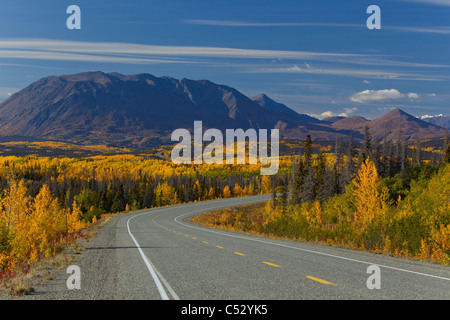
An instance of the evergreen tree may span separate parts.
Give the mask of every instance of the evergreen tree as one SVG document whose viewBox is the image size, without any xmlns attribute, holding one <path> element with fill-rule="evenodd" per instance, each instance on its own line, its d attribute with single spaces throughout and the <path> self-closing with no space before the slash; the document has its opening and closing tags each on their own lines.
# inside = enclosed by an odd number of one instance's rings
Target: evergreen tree
<svg viewBox="0 0 450 320">
<path fill-rule="evenodd" d="M 301 191 L 300 196 L 300 201 L 303 202 L 314 202 L 316 195 L 315 191 L 316 189 L 315 177 L 315 173 L 313 169 L 311 168 L 307 171 Z"/>
<path fill-rule="evenodd" d="M 345 174 L 344 184 L 348 184 L 353 178 L 356 172 L 356 165 L 354 159 L 357 155 L 355 148 L 353 136 L 351 135 L 350 137 L 347 154 L 347 160 Z"/>
<path fill-rule="evenodd" d="M 305 168 L 304 163 L 302 158 L 300 158 L 298 164 L 296 172 L 294 178 L 293 188 L 291 198 L 292 196 L 292 202 L 297 204 L 301 203 L 301 196 L 300 196 L 302 192 L 304 180 L 307 172 Z"/>
<path fill-rule="evenodd" d="M 319 152 L 318 156 L 318 160 L 315 172 L 316 189 L 315 192 L 317 198 L 319 198 L 319 201 L 322 202 L 325 200 L 324 194 L 325 194 L 324 190 L 325 186 L 325 180 L 324 180 L 326 172 L 326 159 L 323 153 Z"/>
<path fill-rule="evenodd" d="M 312 144 L 311 135 L 307 134 L 304 149 L 304 166 L 307 171 L 312 165 Z"/>
<path fill-rule="evenodd" d="M 364 129 L 364 142 L 363 151 L 365 155 L 362 160 L 364 162 L 366 158 L 372 158 L 372 139 L 370 134 L 370 130 L 368 126 L 366 125 Z"/>
</svg>

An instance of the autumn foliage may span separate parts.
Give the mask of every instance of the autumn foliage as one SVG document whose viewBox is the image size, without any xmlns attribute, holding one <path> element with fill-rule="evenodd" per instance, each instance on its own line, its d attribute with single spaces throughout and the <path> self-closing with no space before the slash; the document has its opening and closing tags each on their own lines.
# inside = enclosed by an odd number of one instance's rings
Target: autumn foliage
<svg viewBox="0 0 450 320">
<path fill-rule="evenodd" d="M 204 200 L 252 195 L 268 190 L 262 188 L 259 165 L 237 166 L 200 165 L 196 166 L 176 165 L 170 162 L 146 157 L 126 154 L 127 155 L 95 156 L 86 158 L 44 157 L 31 156 L 23 157 L 6 156 L 0 158 L 0 281 L 1 273 L 38 260 L 42 257 L 49 257 L 61 251 L 65 244 L 75 237 L 78 231 L 101 218 L 104 214 L 124 212 Z"/>
<path fill-rule="evenodd" d="M 219 210 L 192 218 L 196 222 L 211 226 L 292 239 L 321 242 L 411 258 L 418 258 L 450 265 L 450 164 L 445 165 L 434 175 L 428 179 L 413 180 L 407 196 L 403 199 L 401 197 L 394 202 L 388 195 L 389 191 L 384 180 L 380 177 L 371 159 L 366 159 L 344 193 L 332 197 L 321 203 L 317 201 L 281 205 L 282 200 L 279 196 L 274 207 L 272 200 L 266 203 Z"/>
<path fill-rule="evenodd" d="M 15 266 L 35 261 L 41 256 L 48 257 L 56 254 L 63 244 L 73 239 L 75 234 L 85 226 L 80 219 L 80 211 L 75 204 L 72 211 L 61 207 L 51 194 L 47 185 L 44 185 L 34 199 L 27 195 L 27 188 L 23 180 L 17 181 L 13 177 L 9 180 L 5 195 L 1 198 L 0 215 L 0 269 L 5 270 L 14 269 Z"/>
</svg>

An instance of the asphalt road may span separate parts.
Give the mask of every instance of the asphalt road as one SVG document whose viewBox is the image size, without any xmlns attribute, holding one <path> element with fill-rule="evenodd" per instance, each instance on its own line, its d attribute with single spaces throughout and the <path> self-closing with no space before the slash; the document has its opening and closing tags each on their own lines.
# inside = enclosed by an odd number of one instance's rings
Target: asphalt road
<svg viewBox="0 0 450 320">
<path fill-rule="evenodd" d="M 71 299 L 172 300 L 258 300 L 371 299 L 381 300 L 388 299 L 450 299 L 450 267 L 323 245 L 253 236 L 242 233 L 212 229 L 188 222 L 190 216 L 220 208 L 260 201 L 271 196 L 255 196 L 200 202 L 160 208 L 113 216 L 111 221 L 101 229 L 95 237 L 86 244 L 86 248 L 73 263 L 80 268 L 80 289 L 69 290 L 66 282 L 70 275 L 63 269 L 55 278 L 44 285 L 36 287 L 34 293 L 24 299 Z M 375 285 L 380 287 L 368 288 Z"/>
</svg>

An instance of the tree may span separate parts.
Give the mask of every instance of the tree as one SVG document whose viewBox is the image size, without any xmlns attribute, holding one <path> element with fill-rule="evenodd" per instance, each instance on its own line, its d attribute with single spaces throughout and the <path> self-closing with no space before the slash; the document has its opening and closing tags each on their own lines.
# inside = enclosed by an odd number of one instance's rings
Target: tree
<svg viewBox="0 0 450 320">
<path fill-rule="evenodd" d="M 446 135 L 444 149 L 444 162 L 449 163 L 450 163 L 450 137 L 449 132 L 447 129 Z"/>
<path fill-rule="evenodd" d="M 316 194 L 315 192 L 316 188 L 315 176 L 314 169 L 310 168 L 305 178 L 302 190 L 300 194 L 301 203 L 302 202 L 312 202 L 315 200 Z"/>
<path fill-rule="evenodd" d="M 211 186 L 208 193 L 208 198 L 210 199 L 214 199 L 216 198 L 215 193 L 215 188 Z"/>
<path fill-rule="evenodd" d="M 224 189 L 223 187 L 223 197 L 226 198 L 231 198 L 232 196 L 230 188 L 228 185 L 225 185 Z"/>
<path fill-rule="evenodd" d="M 326 160 L 324 154 L 321 152 L 319 152 L 317 165 L 315 169 L 315 175 L 316 187 L 315 194 L 319 199 L 320 202 L 323 202 L 325 200 L 324 193 L 325 195 L 324 189 L 325 185 L 324 187 L 325 179 L 324 181 L 326 170 Z"/>
<path fill-rule="evenodd" d="M 2 226 L 2 234 L 3 250 L 0 254 L 0 262 L 5 269 L 12 268 L 19 262 L 23 262 L 26 258 L 30 250 L 32 238 L 29 237 L 30 225 L 30 221 L 29 216 L 30 212 L 28 203 L 31 199 L 27 194 L 27 189 L 24 180 L 17 181 L 13 174 L 9 174 L 8 185 L 6 191 L 6 195 L 2 200 L 3 208 L 0 212 L 0 226 Z"/>
<path fill-rule="evenodd" d="M 233 190 L 233 194 L 237 197 L 242 196 L 243 194 L 243 190 L 239 184 L 240 183 L 235 183 Z"/>
<path fill-rule="evenodd" d="M 36 241 L 35 249 L 39 248 L 42 253 L 47 257 L 51 256 L 55 251 L 55 248 L 59 240 L 65 235 L 66 227 L 65 216 L 60 214 L 60 210 L 58 205 L 58 201 L 53 197 L 48 186 L 44 184 L 33 202 L 31 216 L 33 217 L 30 230 L 34 233 L 29 236 Z M 34 257 L 33 255 L 38 252 L 32 252 L 32 261 Z"/>
<path fill-rule="evenodd" d="M 268 194 L 272 192 L 272 181 L 271 176 L 267 175 L 263 175 L 261 179 L 261 193 L 264 194 Z"/>
<path fill-rule="evenodd" d="M 311 135 L 309 134 L 307 134 L 304 148 L 304 166 L 307 171 L 312 165 L 312 144 Z"/>
<path fill-rule="evenodd" d="M 157 188 L 155 190 L 155 198 L 156 204 L 158 207 L 163 206 L 177 204 L 179 203 L 178 197 L 175 189 L 168 184 L 166 180 L 163 182 L 158 184 Z"/>
<path fill-rule="evenodd" d="M 304 180 L 306 176 L 306 172 L 303 160 L 304 159 L 300 158 L 298 164 L 297 169 L 295 173 L 291 198 L 293 203 L 297 203 L 297 204 L 301 203 L 301 192 L 302 194 Z"/>
<path fill-rule="evenodd" d="M 352 134 L 350 137 L 348 149 L 347 154 L 347 159 L 346 168 L 345 173 L 346 171 L 345 178 L 345 184 L 348 184 L 353 178 L 356 172 L 356 165 L 354 159 L 357 155 L 354 144 L 354 140 Z"/>
<path fill-rule="evenodd" d="M 355 222 L 359 222 L 364 226 L 368 225 L 374 218 L 383 209 L 388 197 L 388 191 L 386 187 L 382 185 L 381 180 L 374 164 L 368 157 L 359 170 L 357 178 L 354 182 L 354 187 L 353 191 L 354 195 L 354 203 L 356 210 L 354 218 Z"/>
<path fill-rule="evenodd" d="M 369 127 L 366 125 L 364 129 L 364 142 L 363 151 L 366 157 L 371 158 L 372 156 L 372 145 L 370 131 Z"/>
</svg>

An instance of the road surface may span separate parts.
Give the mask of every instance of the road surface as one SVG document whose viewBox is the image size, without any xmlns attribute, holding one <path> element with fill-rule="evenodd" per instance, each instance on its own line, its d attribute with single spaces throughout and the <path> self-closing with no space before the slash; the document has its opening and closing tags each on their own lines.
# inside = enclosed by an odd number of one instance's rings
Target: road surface
<svg viewBox="0 0 450 320">
<path fill-rule="evenodd" d="M 24 299 L 68 299 L 197 300 L 248 300 L 359 299 L 450 299 L 450 267 L 316 244 L 268 238 L 209 228 L 188 222 L 190 216 L 220 208 L 266 200 L 271 196 L 258 196 L 207 201 L 141 211 L 113 216 L 108 224 L 101 228 L 97 235 L 87 243 L 86 248 L 73 264 L 78 266 L 80 271 L 80 289 L 69 290 L 66 283 L 69 276 L 65 269 L 43 286 L 37 286 L 34 293 Z"/>
</svg>

